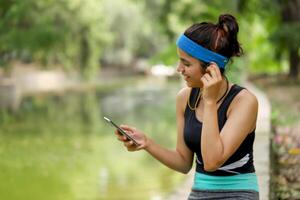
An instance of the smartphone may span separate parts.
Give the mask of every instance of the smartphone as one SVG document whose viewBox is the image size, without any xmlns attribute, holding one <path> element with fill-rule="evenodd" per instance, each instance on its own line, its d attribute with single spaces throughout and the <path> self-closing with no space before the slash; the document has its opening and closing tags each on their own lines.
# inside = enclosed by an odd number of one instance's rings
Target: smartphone
<svg viewBox="0 0 300 200">
<path fill-rule="evenodd" d="M 107 122 L 112 126 L 116 128 L 117 128 L 118 132 L 127 137 L 127 139 L 131 140 L 135 145 L 139 146 L 140 144 L 133 138 L 128 134 L 121 128 L 113 122 L 113 121 L 106 117 L 104 117 L 104 120 Z"/>
</svg>

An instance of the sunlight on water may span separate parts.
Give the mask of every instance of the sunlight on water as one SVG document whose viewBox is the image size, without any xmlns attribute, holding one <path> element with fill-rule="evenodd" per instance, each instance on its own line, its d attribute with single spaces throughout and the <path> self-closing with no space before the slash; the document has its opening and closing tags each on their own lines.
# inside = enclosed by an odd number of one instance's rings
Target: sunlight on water
<svg viewBox="0 0 300 200">
<path fill-rule="evenodd" d="M 107 168 L 101 168 L 99 172 L 99 188 L 101 193 L 105 193 L 107 190 L 109 176 Z"/>
</svg>

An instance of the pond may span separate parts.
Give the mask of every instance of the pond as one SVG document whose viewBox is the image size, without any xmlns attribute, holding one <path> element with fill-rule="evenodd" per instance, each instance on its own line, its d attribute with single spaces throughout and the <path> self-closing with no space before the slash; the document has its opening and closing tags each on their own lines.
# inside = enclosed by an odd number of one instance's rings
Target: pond
<svg viewBox="0 0 300 200">
<path fill-rule="evenodd" d="M 12 200 L 19 199 L 67 200 L 80 199 L 133 199 L 146 200 L 151 199 L 155 200 L 164 199 L 186 176 L 173 171 L 159 163 L 144 151 L 130 153 L 115 137 L 112 127 L 106 124 L 102 117 L 107 116 L 119 124 L 130 124 L 144 131 L 149 136 L 162 145 L 169 148 L 174 148 L 176 139 L 175 97 L 180 87 L 179 81 L 165 81 L 159 79 L 155 80 L 144 80 L 135 84 L 112 90 L 91 90 L 84 92 L 69 92 L 65 94 L 40 95 L 23 99 L 20 109 L 17 113 L 11 114 L 1 111 L 0 116 L 0 180 L 0 198 Z"/>
</svg>

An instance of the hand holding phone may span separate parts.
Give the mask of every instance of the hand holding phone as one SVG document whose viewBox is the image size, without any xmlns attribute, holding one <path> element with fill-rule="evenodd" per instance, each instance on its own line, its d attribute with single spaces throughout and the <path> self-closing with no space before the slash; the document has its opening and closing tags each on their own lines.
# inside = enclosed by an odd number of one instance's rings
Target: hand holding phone
<svg viewBox="0 0 300 200">
<path fill-rule="evenodd" d="M 104 117 L 105 121 L 107 122 L 112 126 L 116 128 L 117 128 L 118 132 L 123 135 L 129 140 L 133 142 L 135 145 L 139 146 L 140 144 L 132 137 L 125 131 L 120 127 L 113 122 L 113 121 L 106 117 Z"/>
</svg>

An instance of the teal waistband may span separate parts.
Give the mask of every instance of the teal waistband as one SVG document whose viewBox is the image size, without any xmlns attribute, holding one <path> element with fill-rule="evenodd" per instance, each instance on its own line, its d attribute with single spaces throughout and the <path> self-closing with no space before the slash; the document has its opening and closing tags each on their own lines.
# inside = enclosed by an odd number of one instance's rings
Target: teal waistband
<svg viewBox="0 0 300 200">
<path fill-rule="evenodd" d="M 207 175 L 202 173 L 196 172 L 194 178 L 194 183 L 192 189 L 197 190 L 254 190 L 258 192 L 259 191 L 258 186 L 257 177 L 255 173 L 240 174 L 236 175 L 228 176 L 217 176 Z"/>
</svg>

